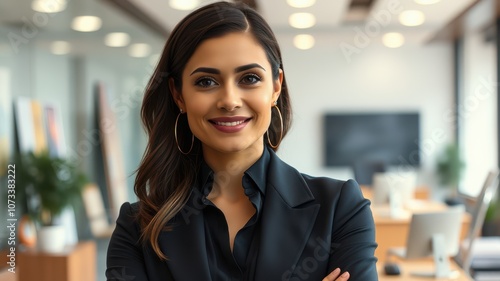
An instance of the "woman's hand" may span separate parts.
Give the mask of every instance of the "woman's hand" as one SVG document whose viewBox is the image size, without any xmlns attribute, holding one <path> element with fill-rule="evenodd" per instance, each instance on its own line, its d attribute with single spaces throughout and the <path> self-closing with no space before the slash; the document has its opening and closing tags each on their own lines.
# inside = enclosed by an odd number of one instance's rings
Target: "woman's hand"
<svg viewBox="0 0 500 281">
<path fill-rule="evenodd" d="M 345 281 L 349 279 L 350 275 L 348 272 L 345 272 L 341 275 L 340 276 L 341 270 L 338 268 L 334 269 L 329 275 L 325 277 L 322 281 Z"/>
</svg>

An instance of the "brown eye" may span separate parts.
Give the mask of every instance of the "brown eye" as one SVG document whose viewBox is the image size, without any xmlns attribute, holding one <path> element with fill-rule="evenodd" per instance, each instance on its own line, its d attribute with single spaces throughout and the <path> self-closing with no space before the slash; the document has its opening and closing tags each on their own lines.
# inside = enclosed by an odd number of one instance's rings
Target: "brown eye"
<svg viewBox="0 0 500 281">
<path fill-rule="evenodd" d="M 216 81 L 212 78 L 208 77 L 203 77 L 197 80 L 196 79 L 195 85 L 203 88 L 207 88 L 212 87 L 218 85 Z"/>
<path fill-rule="evenodd" d="M 261 81 L 261 78 L 258 76 L 254 74 L 248 74 L 250 75 L 245 75 L 240 81 L 240 83 L 247 85 L 252 85 L 257 83 Z"/>
</svg>

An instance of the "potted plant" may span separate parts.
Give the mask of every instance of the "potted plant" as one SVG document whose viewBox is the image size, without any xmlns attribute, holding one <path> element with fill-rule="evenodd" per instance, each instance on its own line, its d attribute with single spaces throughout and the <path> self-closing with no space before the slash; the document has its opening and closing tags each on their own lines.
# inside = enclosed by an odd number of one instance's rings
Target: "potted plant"
<svg viewBox="0 0 500 281">
<path fill-rule="evenodd" d="M 51 157 L 48 152 L 34 153 L 30 152 L 18 156 L 18 165 L 16 165 L 18 176 L 18 185 L 25 190 L 26 194 L 28 200 L 37 202 L 35 210 L 28 208 L 30 215 L 39 223 L 38 238 L 38 244 L 41 250 L 52 252 L 61 250 L 65 245 L 64 226 L 58 224 L 58 218 L 65 209 L 73 204 L 81 195 L 83 188 L 88 181 L 85 175 L 78 170 L 75 164 L 66 159 L 55 157 Z"/>
<path fill-rule="evenodd" d="M 500 236 L 500 196 L 495 199 L 491 201 L 486 213 L 484 223 L 482 229 L 482 236 Z"/>
<path fill-rule="evenodd" d="M 444 187 L 448 188 L 452 190 L 451 192 L 445 200 L 448 205 L 454 205 L 462 203 L 458 196 L 458 185 L 462 177 L 465 164 L 461 157 L 460 149 L 457 145 L 453 143 L 446 146 L 438 161 L 437 166 L 437 172 L 439 179 L 440 185 Z"/>
</svg>

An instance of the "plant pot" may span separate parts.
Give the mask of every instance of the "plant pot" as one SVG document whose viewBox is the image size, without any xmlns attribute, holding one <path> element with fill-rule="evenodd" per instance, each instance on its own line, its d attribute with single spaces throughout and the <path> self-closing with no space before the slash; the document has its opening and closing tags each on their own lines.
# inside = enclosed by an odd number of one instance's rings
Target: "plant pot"
<svg viewBox="0 0 500 281">
<path fill-rule="evenodd" d="M 38 236 L 38 244 L 39 250 L 44 252 L 51 253 L 59 253 L 63 251 L 66 245 L 65 227 L 61 225 L 55 225 L 53 226 L 44 226 L 39 229 Z"/>
</svg>

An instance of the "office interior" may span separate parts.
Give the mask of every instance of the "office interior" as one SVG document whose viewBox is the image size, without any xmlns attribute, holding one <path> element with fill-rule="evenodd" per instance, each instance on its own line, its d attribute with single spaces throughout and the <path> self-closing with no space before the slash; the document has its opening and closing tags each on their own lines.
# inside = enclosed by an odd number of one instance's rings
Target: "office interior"
<svg viewBox="0 0 500 281">
<path fill-rule="evenodd" d="M 500 57 L 499 53 L 500 1 L 492 0 L 321 0 L 303 1 L 281 0 L 241 0 L 257 8 L 274 30 L 282 50 L 284 70 L 293 105 L 293 126 L 277 151 L 280 157 L 303 173 L 342 179 L 356 178 L 353 166 L 347 164 L 327 165 L 325 120 L 328 115 L 399 114 L 413 114 L 418 116 L 417 137 L 411 145 L 413 156 L 406 155 L 387 165 L 386 171 L 412 171 L 415 175 L 416 199 L 441 203 L 452 194 L 458 195 L 468 211 L 472 210 L 489 172 L 498 170 L 500 163 L 500 126 L 498 89 Z M 19 114 L 24 116 L 20 103 L 35 102 L 43 107 L 47 105 L 56 111 L 61 141 L 65 142 L 63 157 L 73 160 L 88 177 L 97 191 L 93 200 L 102 201 L 107 223 L 112 228 L 117 201 L 137 201 L 133 190 L 134 174 L 146 146 L 147 139 L 140 120 L 140 110 L 143 92 L 158 61 L 169 32 L 181 18 L 197 7 L 214 1 L 100 0 L 0 0 L 0 139 L 1 189 L 8 190 L 8 164 L 12 164 L 16 153 L 25 149 L 38 149 L 34 143 L 23 147 Z M 90 263 L 91 280 L 104 280 L 106 247 L 109 240 L 109 231 L 96 236 L 83 204 L 75 207 L 76 245 L 89 242 L 81 252 L 88 255 L 83 263 Z M 458 148 L 463 164 L 462 175 L 455 189 L 440 182 L 438 165 L 448 147 Z M 97 116 L 102 116 L 102 96 L 115 124 L 107 152 L 104 148 L 103 129 Z M 115 162 L 120 174 L 120 194 L 109 192 L 105 160 Z M 77 26 L 76 16 L 98 16 L 96 26 Z M 494 218 L 488 236 L 500 238 L 500 210 Z M 8 252 L 8 228 L 0 231 L 0 247 Z M 0 215 L 1 221 L 7 221 L 8 202 L 2 199 Z M 500 264 L 495 272 L 481 280 L 500 280 Z M 291 23 L 295 13 L 310 13 L 297 23 Z M 20 280 L 20 274 L 3 273 L 5 280 Z M 31 256 L 24 261 L 34 263 L 48 257 Z M 362 186 L 367 196 L 374 196 L 369 183 Z M 77 275 L 53 280 L 82 280 Z M 488 205 L 500 205 L 496 193 Z M 34 251 L 17 245 L 18 257 L 24 251 Z M 407 233 L 394 234 L 403 242 Z M 386 256 L 382 252 L 379 258 L 381 265 Z M 18 260 L 18 269 L 22 272 L 22 260 Z M 385 280 L 382 266 L 379 280 Z M 22 217 L 22 207 L 15 216 Z M 360 138 L 371 138 L 362 134 Z"/>
</svg>

